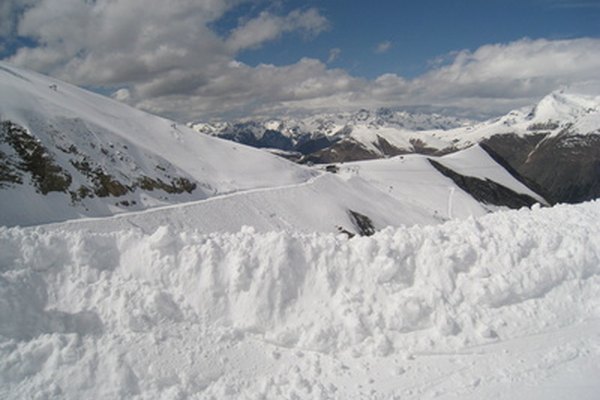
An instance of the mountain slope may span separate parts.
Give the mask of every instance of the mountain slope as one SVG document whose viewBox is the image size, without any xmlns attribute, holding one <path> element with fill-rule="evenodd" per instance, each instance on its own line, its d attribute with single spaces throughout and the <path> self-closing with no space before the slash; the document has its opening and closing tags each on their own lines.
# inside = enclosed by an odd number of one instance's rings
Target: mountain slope
<svg viewBox="0 0 600 400">
<path fill-rule="evenodd" d="M 562 202 L 575 203 L 600 197 L 600 97 L 587 96 L 555 92 L 542 99 L 534 108 L 515 111 L 502 118 L 472 127 L 440 132 L 439 136 L 454 142 L 459 147 L 479 143 L 500 162 L 508 165 L 526 182 L 553 203 Z"/>
<path fill-rule="evenodd" d="M 259 119 L 238 124 L 198 124 L 192 125 L 199 131 L 260 147 L 279 147 L 280 141 L 269 142 L 268 138 L 278 136 L 286 139 L 284 150 L 297 152 L 280 154 L 297 162 L 334 163 L 381 158 L 412 153 L 432 155 L 448 154 L 478 144 L 517 178 L 553 203 L 562 202 L 574 203 L 600 197 L 600 97 L 557 91 L 545 97 L 535 106 L 513 111 L 502 117 L 479 123 L 469 123 L 463 120 L 386 110 L 370 112 L 364 110 L 339 116 L 315 116 L 301 121 L 287 120 L 266 122 Z M 294 140 L 307 142 L 296 146 Z"/>
<path fill-rule="evenodd" d="M 3 206 L 0 225 L 31 225 L 75 219 L 128 214 L 113 220 L 116 225 L 123 223 L 154 229 L 166 216 L 182 223 L 193 221 L 204 232 L 239 230 L 245 224 L 261 230 L 344 231 L 350 233 L 367 233 L 389 226 L 437 223 L 448 218 L 481 215 L 508 204 L 490 202 L 485 198 L 474 199 L 466 187 L 461 188 L 454 182 L 430 167 L 430 178 L 422 182 L 424 189 L 402 197 L 387 192 L 387 183 L 370 181 L 359 176 L 335 175 L 289 162 L 266 152 L 198 133 L 173 122 L 147 114 L 106 98 L 52 79 L 1 64 L 0 70 L 0 196 Z M 440 178 L 445 188 L 457 193 L 455 211 L 442 212 L 439 203 L 434 209 L 427 204 Z M 538 197 L 526 205 L 545 201 Z M 152 208 L 161 208 L 160 212 L 144 211 Z M 445 197 L 436 196 L 443 202 L 448 202 Z M 173 207 L 186 202 L 186 207 Z M 389 168 L 397 168 L 391 160 Z"/>
<path fill-rule="evenodd" d="M 426 156 L 415 154 L 399 156 L 387 159 L 362 161 L 339 164 L 339 175 L 360 177 L 394 198 L 417 204 L 439 219 L 463 218 L 483 214 L 511 204 L 511 200 L 525 195 L 529 200 L 528 206 L 536 202 L 546 205 L 546 200 L 517 180 L 498 164 L 479 146 L 473 146 L 465 150 L 441 157 Z M 476 197 L 469 187 L 460 187 L 457 183 L 434 167 L 432 163 L 441 165 L 458 175 L 483 182 L 492 182 L 512 194 L 510 199 L 495 203 L 494 198 Z M 522 204 L 516 208 L 526 205 Z"/>
<path fill-rule="evenodd" d="M 382 108 L 372 111 L 363 109 L 352 113 L 323 114 L 303 118 L 253 119 L 236 122 L 207 123 L 197 122 L 189 125 L 199 132 L 262 148 L 271 148 L 297 152 L 287 156 L 305 162 L 335 162 L 377 158 L 384 155 L 395 155 L 413 152 L 417 149 L 430 148 L 423 140 L 426 134 L 418 131 L 438 129 L 448 129 L 468 124 L 468 120 L 433 114 L 414 113 L 386 108 Z M 437 141 L 429 136 L 428 141 Z"/>
<path fill-rule="evenodd" d="M 0 199 L 4 207 L 2 224 L 27 224 L 87 216 L 109 215 L 128 210 L 139 210 L 154 206 L 207 198 L 221 194 L 256 188 L 301 183 L 315 176 L 315 172 L 258 150 L 198 134 L 184 126 L 139 111 L 109 99 L 39 75 L 0 64 L 0 155 L 2 162 L 0 173 Z"/>
</svg>

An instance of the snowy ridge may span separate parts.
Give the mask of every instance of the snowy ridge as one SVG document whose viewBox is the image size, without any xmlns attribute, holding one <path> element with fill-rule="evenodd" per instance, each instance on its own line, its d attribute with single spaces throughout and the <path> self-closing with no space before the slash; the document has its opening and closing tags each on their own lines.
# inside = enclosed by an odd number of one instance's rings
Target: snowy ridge
<svg viewBox="0 0 600 400">
<path fill-rule="evenodd" d="M 176 205 L 159 207 L 138 212 L 123 213 L 110 218 L 84 218 L 68 221 L 68 225 L 73 228 L 106 232 L 137 227 L 146 232 L 152 232 L 164 224 L 184 229 L 190 226 L 203 233 L 220 232 L 238 232 L 245 224 L 260 232 L 279 230 L 310 233 L 315 232 L 333 232 L 340 228 L 356 234 L 358 230 L 348 211 L 353 210 L 369 217 L 375 229 L 382 229 L 391 226 L 404 226 L 437 224 L 453 218 L 463 219 L 474 216 L 481 216 L 506 207 L 479 202 L 434 168 L 425 156 L 418 155 L 407 155 L 384 160 L 374 160 L 340 165 L 337 174 L 325 173 L 300 184 L 249 190 Z M 462 152 L 434 159 L 453 168 L 462 166 L 459 172 L 465 175 L 496 181 L 518 194 L 525 194 L 541 204 L 546 204 L 545 200 L 515 179 L 496 163 L 478 145 Z"/>
<path fill-rule="evenodd" d="M 359 176 L 381 190 L 397 199 L 415 203 L 437 216 L 445 218 L 463 218 L 483 215 L 486 211 L 495 208 L 477 202 L 467 193 L 458 188 L 455 184 L 432 167 L 428 160 L 432 159 L 463 175 L 496 182 L 517 193 L 528 195 L 541 204 L 547 204 L 543 198 L 517 180 L 498 164 L 479 146 L 475 145 L 464 150 L 441 157 L 427 157 L 416 154 L 405 155 L 381 160 L 373 160 L 345 163 L 339 166 L 342 176 Z"/>
<path fill-rule="evenodd" d="M 579 384 L 571 384 L 564 394 L 584 399 L 598 391 L 600 290 L 600 202 L 505 212 L 436 226 L 387 229 L 369 238 L 327 234 L 259 233 L 248 227 L 234 234 L 203 234 L 192 229 L 176 229 L 167 225 L 148 233 L 135 228 L 105 233 L 75 229 L 67 224 L 34 228 L 0 228 L 0 397 L 10 399 L 44 396 L 71 399 L 86 397 L 135 398 L 360 398 L 367 394 L 373 399 L 438 397 L 447 398 L 541 398 L 551 390 L 559 394 L 559 383 L 575 371 Z M 535 346 L 526 345 L 529 336 L 538 335 Z"/>
<path fill-rule="evenodd" d="M 369 217 L 377 229 L 392 226 L 437 223 L 445 218 L 438 203 L 424 206 L 425 192 L 407 198 L 388 194 L 386 183 L 349 176 L 341 178 L 330 174 L 317 181 L 322 172 L 292 163 L 265 152 L 203 135 L 176 123 L 141 112 L 109 99 L 49 78 L 2 64 L 0 68 L 0 200 L 4 206 L 0 218 L 0 225 L 27 226 L 76 219 L 97 218 L 120 214 L 128 217 L 113 221 L 113 228 L 133 223 L 151 230 L 160 225 L 165 218 L 171 218 L 185 225 L 187 221 L 194 221 L 203 232 L 239 230 L 243 225 L 251 225 L 262 231 L 283 229 L 288 230 L 332 232 L 340 227 L 351 232 L 356 231 L 349 216 L 350 209 Z M 455 217 L 477 216 L 489 212 L 491 208 L 462 193 L 453 213 Z M 434 172 L 429 176 L 436 182 L 460 190 L 449 180 Z M 148 209 L 168 208 L 149 214 L 138 214 Z M 353 117 L 361 121 L 371 118 L 369 113 Z M 391 113 L 386 119 L 393 122 L 400 114 Z M 167 207 L 183 203 L 190 205 L 180 209 Z M 211 198 L 219 201 L 198 203 Z M 514 179 L 507 187 L 516 187 Z"/>
<path fill-rule="evenodd" d="M 380 156 L 384 154 L 378 147 L 381 138 L 400 149 L 413 149 L 411 142 L 424 136 L 426 141 L 435 141 L 435 139 L 421 132 L 428 130 L 444 130 L 469 125 L 472 121 L 436 114 L 413 113 L 408 111 L 383 108 L 375 110 L 364 110 L 333 114 L 322 114 L 301 118 L 261 118 L 247 119 L 234 122 L 197 122 L 188 124 L 195 130 L 199 132 L 228 139 L 258 147 L 267 147 L 298 151 L 306 155 L 321 148 L 326 147 L 338 141 L 350 141 L 359 144 L 369 151 Z"/>
<path fill-rule="evenodd" d="M 560 135 L 587 135 L 600 133 L 600 97 L 568 92 L 561 90 L 552 93 L 543 98 L 534 106 L 511 111 L 504 116 L 479 123 L 435 114 L 422 114 L 390 109 L 381 109 L 373 111 L 363 110 L 357 112 L 314 116 L 301 119 L 283 118 L 278 120 L 258 118 L 235 122 L 197 123 L 190 124 L 196 131 L 257 147 L 276 148 L 287 151 L 297 151 L 287 156 L 292 159 L 321 163 L 340 162 L 378 158 L 408 153 L 435 154 L 447 154 L 483 142 L 496 135 L 512 134 L 521 137 L 541 135 L 551 138 Z"/>
<path fill-rule="evenodd" d="M 125 213 L 109 218 L 76 219 L 66 222 L 70 226 L 97 231 L 110 231 L 124 229 L 134 226 L 150 232 L 165 224 L 185 228 L 192 226 L 202 233 L 221 232 L 236 232 L 246 225 L 262 232 L 277 230 L 311 233 L 316 232 L 336 232 L 339 227 L 356 234 L 357 230 L 347 211 L 352 210 L 369 216 L 376 230 L 391 226 L 440 223 L 439 218 L 417 201 L 394 198 L 363 179 L 351 176 L 347 181 L 332 174 L 324 174 L 302 184 L 251 190 L 219 196 L 204 200 L 184 204 L 160 207 L 139 212 Z M 474 208 L 465 211 L 457 204 L 455 218 L 465 218 L 472 215 L 483 215 L 490 211 L 468 195 L 464 193 L 465 199 Z"/>
<path fill-rule="evenodd" d="M 477 143 L 494 135 L 510 133 L 525 136 L 540 133 L 555 136 L 561 133 L 569 135 L 581 135 L 600 134 L 600 96 L 586 95 L 561 91 L 556 91 L 541 99 L 539 103 L 532 107 L 526 107 L 519 110 L 514 110 L 503 117 L 470 126 L 431 133 L 439 139 L 455 143 L 457 147 L 462 147 Z"/>
<path fill-rule="evenodd" d="M 3 163 L 0 178 L 0 201 L 6 206 L 0 219 L 1 224 L 32 224 L 57 221 L 84 216 L 101 216 L 206 198 L 221 194 L 257 188 L 302 183 L 315 176 L 315 172 L 258 150 L 202 135 L 182 125 L 142 112 L 110 99 L 44 76 L 0 63 L 0 151 Z"/>
<path fill-rule="evenodd" d="M 302 118 L 284 117 L 278 119 L 270 118 L 247 118 L 234 122 L 221 121 L 215 122 L 194 122 L 189 124 L 197 131 L 217 136 L 225 132 L 240 129 L 250 129 L 257 138 L 261 138 L 265 130 L 276 130 L 291 138 L 296 138 L 306 134 L 332 136 L 338 134 L 346 127 L 351 128 L 355 127 L 377 129 L 384 128 L 411 131 L 455 128 L 467 124 L 472 121 L 438 114 L 414 113 L 402 110 L 397 110 L 386 108 L 382 108 L 374 110 L 363 109 L 355 112 L 344 112 L 333 114 L 318 114 Z"/>
</svg>

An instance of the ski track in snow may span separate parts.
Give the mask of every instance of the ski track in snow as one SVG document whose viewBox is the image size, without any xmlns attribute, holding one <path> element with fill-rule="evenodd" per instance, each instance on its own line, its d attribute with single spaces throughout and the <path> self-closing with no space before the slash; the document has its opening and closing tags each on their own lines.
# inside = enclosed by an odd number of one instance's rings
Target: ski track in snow
<svg viewBox="0 0 600 400">
<path fill-rule="evenodd" d="M 49 227 L 53 226 L 86 224 L 101 221 L 105 221 L 127 219 L 137 216 L 142 216 L 155 213 L 159 214 L 169 210 L 178 209 L 193 208 L 199 205 L 221 201 L 225 199 L 240 197 L 245 197 L 250 194 L 256 193 L 275 192 L 287 189 L 306 187 L 314 184 L 316 180 L 323 177 L 326 173 L 321 173 L 311 177 L 303 182 L 287 185 L 263 187 L 258 188 L 229 192 L 231 193 L 220 194 L 201 200 L 191 201 L 181 204 L 173 204 L 155 207 L 138 211 L 126 212 L 107 217 L 99 217 L 81 218 L 60 222 L 45 224 Z"/>
<path fill-rule="evenodd" d="M 193 228 L 164 225 L 149 233 L 133 227 L 102 232 L 68 223 L 29 228 L 0 228 L 0 398 L 235 399 L 483 399 L 595 399 L 600 391 L 600 226 L 600 201 L 578 205 L 505 212 L 438 225 L 386 229 L 372 236 L 347 239 L 344 235 L 283 232 L 259 232 L 247 227 L 236 233 L 203 233 Z"/>
</svg>

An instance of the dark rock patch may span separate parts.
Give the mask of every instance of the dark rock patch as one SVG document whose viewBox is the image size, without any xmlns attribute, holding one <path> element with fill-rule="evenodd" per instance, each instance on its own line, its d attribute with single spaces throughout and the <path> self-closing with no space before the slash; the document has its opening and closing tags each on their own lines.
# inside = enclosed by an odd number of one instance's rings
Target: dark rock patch
<svg viewBox="0 0 600 400">
<path fill-rule="evenodd" d="M 517 193 L 506 187 L 488 179 L 484 180 L 478 178 L 462 175 L 434 160 L 428 159 L 432 166 L 441 173 L 454 181 L 457 186 L 469 194 L 478 201 L 487 204 L 502 206 L 506 206 L 510 208 L 517 209 L 523 207 L 529 207 L 538 202 L 536 199 L 524 194 Z"/>
<path fill-rule="evenodd" d="M 352 221 L 359 234 L 362 236 L 369 236 L 373 235 L 376 231 L 372 222 L 370 218 L 365 215 L 352 210 L 348 210 L 349 214 Z"/>
<path fill-rule="evenodd" d="M 533 190 L 545 197 L 551 204 L 560 203 L 576 203 L 593 199 L 600 198 L 600 135 L 579 135 L 571 133 L 568 127 L 555 136 L 550 136 L 546 133 L 533 134 L 521 137 L 511 134 L 496 135 L 481 143 L 484 150 L 516 177 Z"/>
<path fill-rule="evenodd" d="M 2 121 L 0 124 L 0 141 L 7 143 L 12 147 L 19 160 L 18 162 L 9 163 L 8 161 L 3 162 L 2 170 L 6 180 L 15 183 L 23 183 L 16 177 L 20 174 L 15 173 L 15 168 L 31 175 L 32 181 L 37 190 L 43 194 L 51 192 L 67 192 L 73 178 L 59 165 L 55 161 L 51 153 L 45 148 L 43 144 L 34 137 L 30 135 L 24 127 L 9 121 Z M 3 160 L 9 159 L 5 154 Z"/>
</svg>

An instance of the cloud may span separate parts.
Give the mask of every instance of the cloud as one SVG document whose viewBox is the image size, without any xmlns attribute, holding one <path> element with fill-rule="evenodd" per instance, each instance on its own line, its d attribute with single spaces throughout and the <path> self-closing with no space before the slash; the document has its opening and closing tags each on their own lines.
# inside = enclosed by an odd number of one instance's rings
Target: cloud
<svg viewBox="0 0 600 400">
<path fill-rule="evenodd" d="M 183 69 L 192 71 L 197 68 L 207 68 L 232 57 L 219 38 L 206 26 L 232 7 L 233 1 L 209 1 L 201 2 L 187 1 L 167 2 L 156 0 L 136 0 L 120 1 L 98 0 L 94 2 L 78 0 L 41 0 L 22 14 L 18 29 L 19 35 L 36 40 L 40 46 L 33 48 L 21 48 L 9 61 L 35 70 L 42 71 L 79 84 L 109 85 L 146 83 L 161 79 Z"/>
<path fill-rule="evenodd" d="M 239 52 L 262 46 L 287 34 L 297 34 L 314 37 L 330 27 L 327 19 L 316 9 L 289 10 L 280 14 L 270 11 L 259 11 L 250 17 L 239 19 L 237 25 L 225 32 L 217 32 L 213 26 L 224 16 L 234 14 L 245 1 L 257 8 L 256 0 L 181 0 L 169 2 L 159 0 L 37 0 L 21 1 L 10 0 L 2 3 L 0 23 L 11 13 L 11 29 L 2 24 L 1 39 L 11 39 L 16 33 L 36 43 L 38 47 L 22 47 L 7 60 L 11 63 L 52 75 L 73 83 L 114 90 L 113 97 L 140 108 L 183 121 L 221 116 L 225 117 L 296 112 L 315 112 L 385 106 L 424 106 L 442 108 L 459 108 L 469 115 L 494 115 L 533 102 L 558 87 L 584 85 L 589 87 L 600 84 L 600 39 L 585 38 L 568 40 L 524 39 L 508 43 L 486 45 L 472 51 L 462 50 L 439 56 L 424 75 L 410 79 L 394 74 L 384 74 L 374 79 L 357 78 L 347 71 L 330 65 L 342 51 L 331 48 L 327 62 L 306 58 L 289 65 L 277 66 L 265 64 L 250 66 L 236 60 Z M 391 42 L 382 42 L 379 50 L 389 50 Z"/>
<path fill-rule="evenodd" d="M 12 34 L 14 34 L 17 27 L 18 16 L 23 10 L 36 2 L 36 0 L 3 0 L 0 3 L 0 37 L 7 37 Z"/>
<path fill-rule="evenodd" d="M 392 45 L 393 44 L 389 41 L 384 41 L 380 43 L 375 47 L 374 52 L 378 54 L 382 54 L 385 53 L 391 49 Z"/>
<path fill-rule="evenodd" d="M 329 50 L 329 52 L 327 62 L 329 64 L 333 62 L 338 59 L 341 54 L 341 49 L 337 48 L 333 48 Z"/>
<path fill-rule="evenodd" d="M 312 36 L 317 35 L 329 27 L 328 21 L 315 9 L 310 9 L 305 11 L 295 10 L 291 12 L 286 16 L 277 16 L 265 11 L 255 18 L 236 28 L 231 34 L 227 41 L 227 45 L 234 51 L 258 47 L 265 42 L 279 38 L 283 33 L 297 31 L 302 32 L 307 35 Z"/>
<path fill-rule="evenodd" d="M 265 64 L 252 67 L 238 62 L 230 63 L 222 73 L 219 78 L 199 87 L 191 94 L 169 96 L 144 100 L 139 106 L 163 115 L 173 108 L 186 115 L 204 116 L 213 114 L 217 103 L 219 115 L 228 114 L 241 116 L 253 114 L 272 114 L 287 113 L 291 110 L 325 110 L 333 104 L 348 107 L 353 105 L 348 99 L 341 101 L 349 94 L 361 92 L 366 87 L 366 81 L 351 76 L 341 69 L 328 69 L 325 64 L 317 60 L 305 58 L 292 65 L 281 67 Z"/>
<path fill-rule="evenodd" d="M 442 98 L 458 100 L 464 104 L 485 100 L 491 102 L 514 99 L 531 99 L 546 94 L 560 86 L 570 85 L 582 81 L 599 81 L 600 55 L 600 39 L 548 40 L 537 40 L 524 39 L 506 44 L 497 44 L 483 46 L 473 52 L 465 51 L 457 53 L 450 64 L 438 68 L 419 78 L 415 84 L 436 88 L 427 90 Z"/>
</svg>

